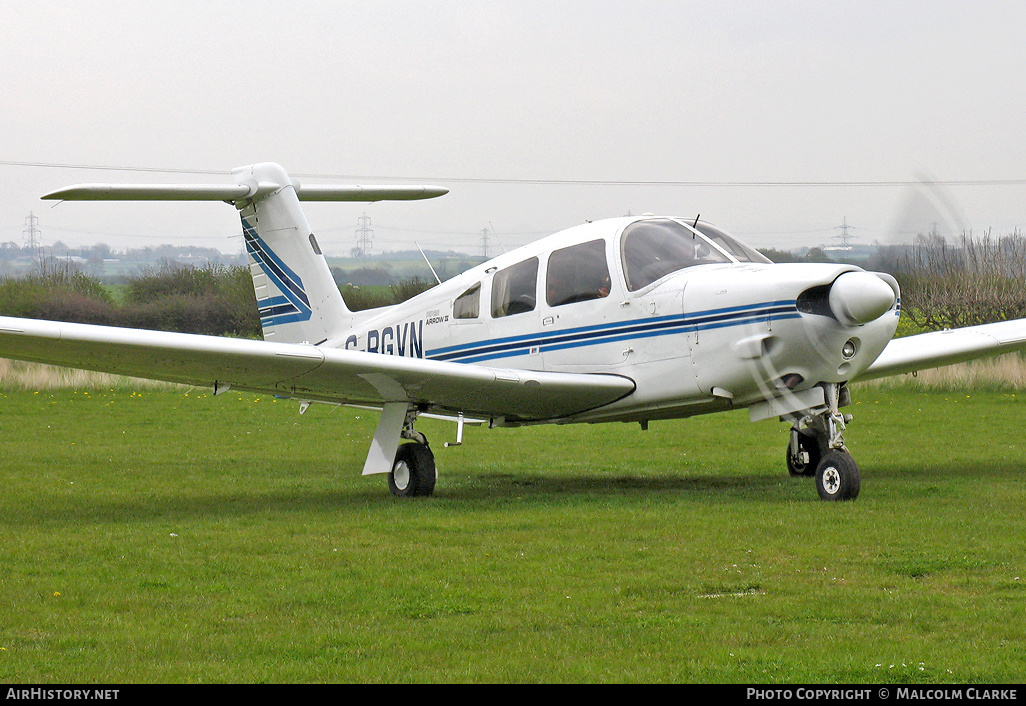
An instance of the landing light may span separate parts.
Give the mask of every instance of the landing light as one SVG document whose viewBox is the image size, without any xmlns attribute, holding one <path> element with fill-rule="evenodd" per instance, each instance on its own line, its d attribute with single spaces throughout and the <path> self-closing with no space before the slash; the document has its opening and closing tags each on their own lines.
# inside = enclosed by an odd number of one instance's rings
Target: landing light
<svg viewBox="0 0 1026 706">
<path fill-rule="evenodd" d="M 857 345 L 855 341 L 850 339 L 842 346 L 842 355 L 845 360 L 849 360 L 853 358 L 857 351 Z"/>
</svg>

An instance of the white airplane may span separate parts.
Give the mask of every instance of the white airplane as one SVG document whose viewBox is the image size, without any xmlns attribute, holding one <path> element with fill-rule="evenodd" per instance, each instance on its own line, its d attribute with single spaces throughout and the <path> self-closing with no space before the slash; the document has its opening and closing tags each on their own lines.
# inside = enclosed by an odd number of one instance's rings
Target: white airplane
<svg viewBox="0 0 1026 706">
<path fill-rule="evenodd" d="M 437 476 L 432 449 L 414 424 L 421 414 L 455 419 L 459 444 L 465 421 L 487 422 L 492 427 L 550 423 L 651 422 L 747 407 L 752 421 L 777 417 L 792 425 L 785 463 L 792 476 L 815 476 L 819 495 L 826 500 L 853 500 L 860 491 L 860 472 L 844 444 L 849 381 L 898 374 L 1026 347 L 1026 319 L 894 339 L 900 308 L 899 288 L 893 277 L 842 264 L 777 264 L 703 220 L 644 216 L 591 221 L 494 258 L 398 305 L 358 312 L 347 309 L 301 207 L 301 200 L 360 201 L 431 198 L 447 192 L 433 187 L 304 186 L 292 180 L 278 164 L 261 163 L 234 170 L 234 185 L 78 185 L 46 194 L 45 200 L 221 200 L 239 209 L 265 340 L 258 341 L 0 317 L 0 356 L 213 388 L 215 395 L 231 388 L 300 400 L 302 412 L 312 402 L 379 407 L 381 415 L 362 473 L 387 473 L 390 490 L 396 496 L 431 495 Z"/>
</svg>

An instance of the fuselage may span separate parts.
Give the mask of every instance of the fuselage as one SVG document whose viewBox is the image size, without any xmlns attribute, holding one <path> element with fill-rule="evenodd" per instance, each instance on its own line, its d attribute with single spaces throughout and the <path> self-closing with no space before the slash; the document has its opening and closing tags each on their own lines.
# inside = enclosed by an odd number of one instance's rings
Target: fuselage
<svg viewBox="0 0 1026 706">
<path fill-rule="evenodd" d="M 895 333 L 899 310 L 898 289 L 892 279 L 842 264 L 776 264 L 706 223 L 665 218 L 631 217 L 593 222 L 571 228 L 505 254 L 465 272 L 404 303 L 358 314 L 352 329 L 326 342 L 325 346 L 383 354 L 516 369 L 621 375 L 635 381 L 635 392 L 620 401 L 561 421 L 637 421 L 694 415 L 758 402 L 825 383 L 844 383 L 868 367 Z"/>
</svg>

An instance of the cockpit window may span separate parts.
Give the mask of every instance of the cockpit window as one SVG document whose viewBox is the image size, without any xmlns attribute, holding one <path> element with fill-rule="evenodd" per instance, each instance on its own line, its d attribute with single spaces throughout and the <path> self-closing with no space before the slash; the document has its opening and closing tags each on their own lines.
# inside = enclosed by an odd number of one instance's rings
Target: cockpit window
<svg viewBox="0 0 1026 706">
<path fill-rule="evenodd" d="M 707 237 L 740 262 L 767 263 L 773 263 L 771 260 L 754 249 L 736 240 L 722 231 L 708 224 L 699 222 L 695 227 L 698 231 Z"/>
<path fill-rule="evenodd" d="M 700 264 L 727 263 L 731 260 L 704 238 L 676 221 L 665 219 L 652 219 L 637 222 L 627 227 L 622 235 L 621 248 L 626 281 L 629 291 L 636 291 L 672 272 Z"/>
</svg>

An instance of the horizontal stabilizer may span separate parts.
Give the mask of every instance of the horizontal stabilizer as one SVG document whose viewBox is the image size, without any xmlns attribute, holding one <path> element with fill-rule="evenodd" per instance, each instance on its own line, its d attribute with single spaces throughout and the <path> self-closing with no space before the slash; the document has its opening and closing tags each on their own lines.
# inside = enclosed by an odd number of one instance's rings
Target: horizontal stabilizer
<svg viewBox="0 0 1026 706">
<path fill-rule="evenodd" d="M 301 185 L 296 189 L 300 201 L 317 201 L 368 202 L 388 200 L 416 200 L 434 198 L 447 194 L 449 189 L 433 186 L 397 186 L 323 185 Z"/>
<path fill-rule="evenodd" d="M 42 196 L 44 200 L 175 201 L 216 201 L 233 202 L 265 196 L 283 187 L 279 183 L 238 184 L 199 184 L 177 185 L 155 184 L 81 184 L 60 189 Z M 373 186 L 349 185 L 299 185 L 295 186 L 300 201 L 368 202 L 391 200 L 415 200 L 433 198 L 449 193 L 447 189 L 433 186 L 409 186 L 395 185 Z"/>
<path fill-rule="evenodd" d="M 137 185 L 123 184 L 82 184 L 63 188 L 41 196 L 45 200 L 95 200 L 160 201 L 232 201 L 254 195 L 250 186 L 231 184 L 161 185 L 153 184 L 141 184 Z"/>
</svg>

